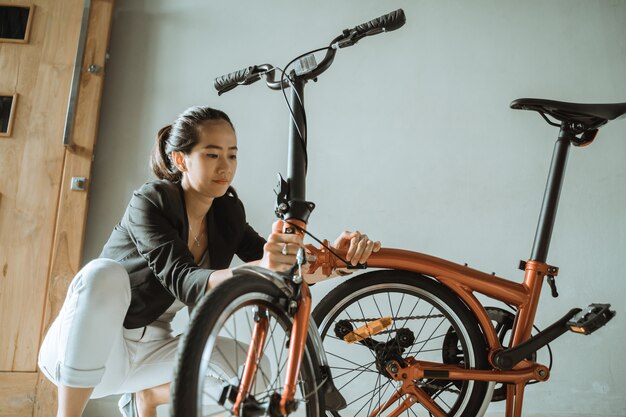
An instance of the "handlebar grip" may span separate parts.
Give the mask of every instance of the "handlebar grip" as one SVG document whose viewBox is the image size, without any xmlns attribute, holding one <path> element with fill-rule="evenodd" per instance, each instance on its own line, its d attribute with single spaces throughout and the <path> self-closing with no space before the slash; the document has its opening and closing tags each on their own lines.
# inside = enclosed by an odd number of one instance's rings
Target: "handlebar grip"
<svg viewBox="0 0 626 417">
<path fill-rule="evenodd" d="M 406 22 L 406 18 L 403 9 L 399 9 L 392 12 L 357 26 L 353 30 L 359 35 L 371 35 L 385 31 L 389 32 L 397 29 L 403 26 Z"/>
<path fill-rule="evenodd" d="M 220 95 L 232 89 L 241 84 L 253 82 L 261 77 L 256 74 L 257 68 L 256 66 L 252 66 L 236 71 L 235 71 L 217 78 L 214 81 L 214 86 L 218 93 Z M 250 79 L 252 75 L 256 75 L 258 78 L 254 79 Z"/>
</svg>

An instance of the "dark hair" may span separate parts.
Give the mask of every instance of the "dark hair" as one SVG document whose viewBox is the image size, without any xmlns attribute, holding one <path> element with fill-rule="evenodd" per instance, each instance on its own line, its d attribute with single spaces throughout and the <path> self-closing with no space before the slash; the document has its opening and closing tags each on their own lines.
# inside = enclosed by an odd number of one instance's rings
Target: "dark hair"
<svg viewBox="0 0 626 417">
<path fill-rule="evenodd" d="M 199 137 L 198 127 L 206 121 L 215 121 L 222 120 L 227 122 L 234 130 L 234 126 L 228 116 L 224 112 L 209 107 L 201 106 L 197 106 L 189 108 L 182 113 L 178 117 L 172 125 L 168 125 L 160 129 L 157 135 L 154 149 L 151 156 L 150 165 L 155 176 L 160 179 L 166 179 L 177 183 L 182 177 L 182 173 L 172 162 L 170 158 L 171 152 L 175 151 L 179 151 L 185 154 L 190 153 L 191 149 L 198 143 Z"/>
</svg>

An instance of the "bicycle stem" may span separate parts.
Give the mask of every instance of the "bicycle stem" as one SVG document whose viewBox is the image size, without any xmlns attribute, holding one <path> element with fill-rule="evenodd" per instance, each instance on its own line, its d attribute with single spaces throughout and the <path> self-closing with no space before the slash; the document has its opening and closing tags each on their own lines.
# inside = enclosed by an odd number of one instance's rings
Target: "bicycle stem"
<svg viewBox="0 0 626 417">
<path fill-rule="evenodd" d="M 305 200 L 306 192 L 306 171 L 304 154 L 303 150 L 306 143 L 306 135 L 304 119 L 304 88 L 305 80 L 297 77 L 292 72 L 293 80 L 290 99 L 290 107 L 292 111 L 289 132 L 288 155 L 288 162 L 287 173 L 289 189 L 288 200 Z M 298 219 L 304 221 L 306 219 Z"/>
</svg>

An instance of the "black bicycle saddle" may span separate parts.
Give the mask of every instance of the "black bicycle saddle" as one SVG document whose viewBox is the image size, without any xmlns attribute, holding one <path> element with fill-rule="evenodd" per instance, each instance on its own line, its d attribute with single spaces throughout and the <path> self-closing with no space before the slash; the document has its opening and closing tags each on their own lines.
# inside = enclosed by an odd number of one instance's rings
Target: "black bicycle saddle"
<svg viewBox="0 0 626 417">
<path fill-rule="evenodd" d="M 520 98 L 512 102 L 510 106 L 513 109 L 529 110 L 536 111 L 542 114 L 548 115 L 562 122 L 581 123 L 587 128 L 595 128 L 604 124 L 609 121 L 626 115 L 626 103 L 602 104 L 587 104 L 573 103 L 531 98 Z"/>
</svg>

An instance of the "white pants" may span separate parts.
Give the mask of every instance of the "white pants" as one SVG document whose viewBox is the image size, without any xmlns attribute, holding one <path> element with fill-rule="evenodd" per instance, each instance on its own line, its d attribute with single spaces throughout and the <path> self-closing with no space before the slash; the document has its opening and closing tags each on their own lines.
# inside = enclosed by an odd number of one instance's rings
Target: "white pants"
<svg viewBox="0 0 626 417">
<path fill-rule="evenodd" d="M 138 391 L 171 382 L 173 378 L 179 336 L 173 336 L 170 330 L 155 326 L 133 329 L 124 329 L 123 322 L 131 299 L 130 282 L 125 269 L 117 262 L 106 259 L 96 259 L 85 266 L 72 281 L 60 312 L 45 336 L 39 355 L 38 364 L 44 375 L 57 385 L 76 387 L 94 387 L 91 398 Z M 223 345 L 219 351 L 232 353 L 233 357 L 224 358 L 224 365 L 217 362 L 212 365 L 221 370 L 238 369 L 240 365 L 235 362 L 236 349 L 247 351 L 247 344 L 220 337 L 216 343 Z M 231 378 L 237 375 L 222 375 Z"/>
</svg>

